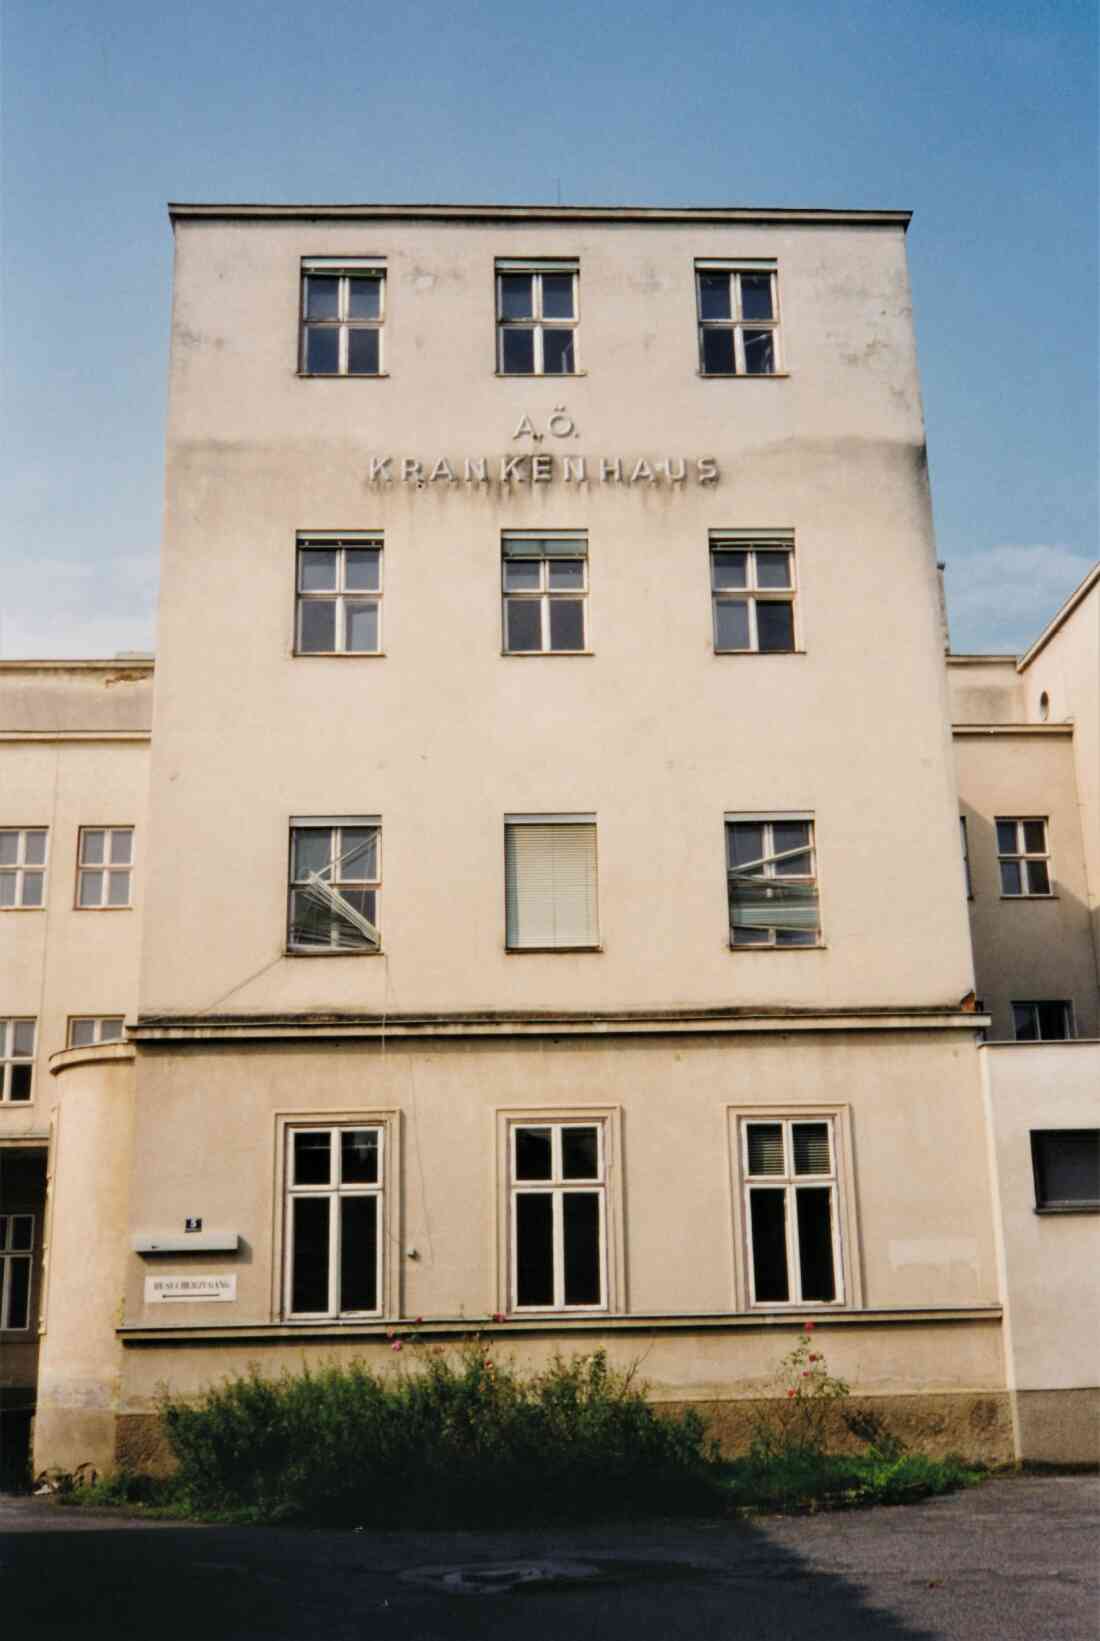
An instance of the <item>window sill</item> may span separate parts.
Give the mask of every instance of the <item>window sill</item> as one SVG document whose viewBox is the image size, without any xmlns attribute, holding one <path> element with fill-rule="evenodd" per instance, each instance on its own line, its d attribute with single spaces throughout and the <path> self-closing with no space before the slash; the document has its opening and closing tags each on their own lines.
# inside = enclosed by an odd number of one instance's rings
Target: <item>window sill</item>
<svg viewBox="0 0 1100 1641">
<path fill-rule="evenodd" d="M 715 648 L 712 653 L 717 657 L 762 657 L 796 655 L 804 655 L 808 653 L 805 649 L 797 648 L 785 651 L 781 650 L 768 651 L 758 650 L 728 650 Z"/>
<path fill-rule="evenodd" d="M 509 372 L 497 371 L 492 372 L 497 379 L 505 379 L 526 381 L 537 380 L 545 380 L 556 382 L 572 380 L 581 377 L 587 376 L 588 371 L 582 370 L 567 373 Z"/>
<path fill-rule="evenodd" d="M 789 379 L 791 372 L 749 373 L 731 373 L 705 372 L 700 370 L 695 373 L 700 380 L 718 380 L 761 381 Z"/>
<path fill-rule="evenodd" d="M 1038 1206 L 1032 1211 L 1038 1216 L 1054 1216 L 1072 1214 L 1100 1214 L 1100 1203 L 1095 1204 Z"/>
<path fill-rule="evenodd" d="M 286 948 L 283 954 L 286 958 L 324 959 L 335 958 L 367 958 L 385 955 L 385 951 L 381 948 L 346 950 L 317 950 Z"/>
<path fill-rule="evenodd" d="M 604 949 L 601 943 L 596 945 L 558 946 L 525 946 L 517 947 L 505 946 L 506 955 L 559 954 L 597 954 L 602 953 Z"/>
<path fill-rule="evenodd" d="M 101 906 L 86 906 L 74 905 L 72 909 L 77 912 L 116 912 L 129 911 L 135 909 L 131 903 L 127 905 Z"/>
<path fill-rule="evenodd" d="M 538 659 L 557 658 L 585 658 L 594 656 L 595 652 L 591 650 L 565 651 L 561 650 L 517 651 L 508 651 L 502 649 L 500 653 L 502 657 L 510 659 L 523 659 L 534 658 Z"/>
<path fill-rule="evenodd" d="M 1051 901 L 1059 899 L 1059 895 L 1053 893 L 1047 894 L 1036 894 L 1018 895 L 1002 894 L 998 897 L 1003 901 Z"/>
<path fill-rule="evenodd" d="M 295 372 L 298 379 L 305 380 L 332 381 L 375 381 L 389 378 L 390 372 L 360 373 L 331 373 L 309 372 L 299 370 Z"/>
<path fill-rule="evenodd" d="M 47 909 L 46 904 L 32 906 L 10 906 L 0 907 L 0 914 L 8 912 L 41 912 Z"/>
<path fill-rule="evenodd" d="M 731 942 L 728 946 L 729 951 L 736 954 L 751 953 L 783 954 L 820 952 L 828 950 L 827 943 L 822 942 L 812 945 L 735 944 Z"/>
<path fill-rule="evenodd" d="M 306 652 L 294 650 L 290 652 L 293 659 L 327 659 L 354 660 L 377 659 L 385 658 L 386 652 L 359 652 L 353 651 L 335 652 L 326 652 L 318 651 Z"/>
</svg>

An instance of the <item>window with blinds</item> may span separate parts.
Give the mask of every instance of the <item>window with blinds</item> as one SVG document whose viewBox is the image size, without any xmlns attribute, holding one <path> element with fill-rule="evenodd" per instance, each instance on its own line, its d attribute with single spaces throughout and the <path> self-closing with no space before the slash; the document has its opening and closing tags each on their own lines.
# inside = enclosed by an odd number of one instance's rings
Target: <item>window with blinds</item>
<svg viewBox="0 0 1100 1641">
<path fill-rule="evenodd" d="M 837 1199 L 837 1180 L 832 1119 L 798 1120 L 780 1119 L 742 1122 L 742 1161 L 745 1222 L 748 1244 L 751 1303 L 755 1304 L 829 1304 L 843 1302 Z"/>
<path fill-rule="evenodd" d="M 596 828 L 594 816 L 506 816 L 505 832 L 506 896 L 506 942 L 509 950 L 594 948 L 598 945 L 596 858 Z"/>
</svg>

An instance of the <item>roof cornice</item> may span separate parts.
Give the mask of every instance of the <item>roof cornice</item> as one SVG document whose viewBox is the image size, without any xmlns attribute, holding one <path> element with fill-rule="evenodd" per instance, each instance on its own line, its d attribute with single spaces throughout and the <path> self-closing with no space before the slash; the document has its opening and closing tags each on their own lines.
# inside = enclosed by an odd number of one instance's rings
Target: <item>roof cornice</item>
<svg viewBox="0 0 1100 1641">
<path fill-rule="evenodd" d="M 857 210 L 779 207 L 677 207 L 453 204 L 364 204 L 346 203 L 294 204 L 173 202 L 167 203 L 171 221 L 222 220 L 291 221 L 382 221 L 393 220 L 501 223 L 588 222 L 656 224 L 748 224 L 907 228 L 913 214 L 907 210 Z"/>
<path fill-rule="evenodd" d="M 1060 628 L 1074 611 L 1084 600 L 1100 580 L 1100 563 L 1097 563 L 1069 597 L 1040 635 L 1020 658 L 1017 664 L 1017 671 L 1022 673 L 1054 636 Z"/>
</svg>

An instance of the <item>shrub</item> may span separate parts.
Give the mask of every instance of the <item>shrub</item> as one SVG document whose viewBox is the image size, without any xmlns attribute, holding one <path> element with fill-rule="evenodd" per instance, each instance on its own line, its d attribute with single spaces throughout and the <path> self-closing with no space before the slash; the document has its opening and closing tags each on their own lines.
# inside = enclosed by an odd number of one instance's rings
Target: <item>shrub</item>
<svg viewBox="0 0 1100 1641">
<path fill-rule="evenodd" d="M 698 1416 L 664 1417 L 649 1404 L 632 1374 L 610 1369 L 604 1353 L 555 1359 L 545 1371 L 527 1376 L 495 1361 L 484 1342 L 475 1338 L 454 1354 L 416 1349 L 413 1366 L 390 1378 L 359 1362 L 266 1380 L 257 1370 L 208 1391 L 196 1405 L 166 1399 L 160 1415 L 178 1464 L 176 1487 L 186 1506 L 200 1513 L 232 1513 L 241 1518 L 372 1525 L 467 1525 L 524 1519 L 569 1519 L 624 1512 L 666 1513 L 705 1506 L 712 1500 L 713 1454 Z"/>
<path fill-rule="evenodd" d="M 824 1452 L 836 1405 L 850 1396 L 847 1382 L 829 1373 L 823 1353 L 814 1347 L 812 1323 L 807 1323 L 798 1344 L 781 1359 L 776 1377 L 776 1393 L 767 1412 L 756 1416 L 753 1426 L 752 1452 L 763 1458 L 773 1458 L 821 1456 Z"/>
</svg>

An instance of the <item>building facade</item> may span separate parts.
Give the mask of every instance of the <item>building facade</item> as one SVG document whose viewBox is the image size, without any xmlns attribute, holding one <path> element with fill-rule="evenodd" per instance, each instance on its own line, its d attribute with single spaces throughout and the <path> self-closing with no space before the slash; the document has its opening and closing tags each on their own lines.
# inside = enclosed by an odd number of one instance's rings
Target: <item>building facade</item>
<svg viewBox="0 0 1100 1641">
<path fill-rule="evenodd" d="M 902 212 L 178 206 L 161 607 L 151 743 L 146 664 L 12 670 L 12 693 L 75 693 L 18 755 L 30 784 L 4 812 L 17 917 L 0 918 L 12 1034 L 36 1021 L 33 1073 L 0 1106 L 0 1144 L 49 1164 L 47 1251 L 27 1316 L 39 1315 L 36 1464 L 148 1458 L 159 1385 L 187 1395 L 228 1371 L 387 1355 L 395 1329 L 443 1340 L 479 1324 L 530 1363 L 566 1347 L 640 1359 L 657 1399 L 702 1406 L 732 1442 L 806 1319 L 821 1326 L 830 1364 L 904 1426 L 988 1457 L 1013 1451 L 1013 1385 L 1006 1369 L 1003 1248 L 974 975 Z M 1076 954 L 1073 984 L 1094 1036 L 1096 982 Z M 126 742 L 111 741 L 104 721 L 126 701 Z M 1077 840 L 1075 893 L 1096 884 Z M 35 889 L 45 832 L 53 877 Z"/>
</svg>

